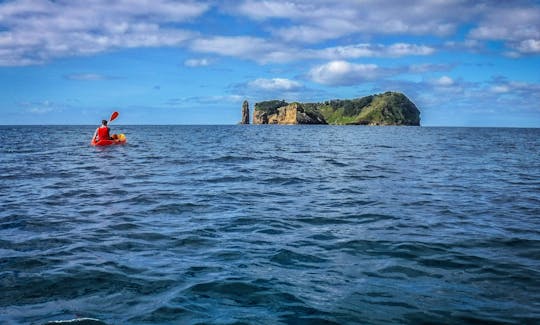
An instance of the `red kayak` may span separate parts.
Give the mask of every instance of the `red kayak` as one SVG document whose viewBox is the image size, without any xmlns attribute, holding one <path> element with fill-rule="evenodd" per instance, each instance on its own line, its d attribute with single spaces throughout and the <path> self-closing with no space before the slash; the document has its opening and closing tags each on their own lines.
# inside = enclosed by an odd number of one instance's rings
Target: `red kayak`
<svg viewBox="0 0 540 325">
<path fill-rule="evenodd" d="M 124 144 L 128 141 L 127 140 L 124 134 L 118 134 L 115 140 L 103 140 L 95 141 L 95 139 L 92 139 L 91 144 L 93 146 L 104 146 L 115 145 Z"/>
</svg>

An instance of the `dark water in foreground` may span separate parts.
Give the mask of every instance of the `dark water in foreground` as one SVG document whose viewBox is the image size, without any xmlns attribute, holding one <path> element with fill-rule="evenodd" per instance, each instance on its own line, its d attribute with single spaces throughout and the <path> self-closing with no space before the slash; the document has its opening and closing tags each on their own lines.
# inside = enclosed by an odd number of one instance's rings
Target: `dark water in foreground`
<svg viewBox="0 0 540 325">
<path fill-rule="evenodd" d="M 90 316 L 109 324 L 182 323 L 314 324 L 493 323 L 539 323 L 540 317 L 540 129 L 507 129 L 380 127 L 282 126 L 205 126 L 113 127 L 113 131 L 127 133 L 128 145 L 95 149 L 87 144 L 95 127 L 0 127 L 0 324 L 37 323 Z"/>
</svg>

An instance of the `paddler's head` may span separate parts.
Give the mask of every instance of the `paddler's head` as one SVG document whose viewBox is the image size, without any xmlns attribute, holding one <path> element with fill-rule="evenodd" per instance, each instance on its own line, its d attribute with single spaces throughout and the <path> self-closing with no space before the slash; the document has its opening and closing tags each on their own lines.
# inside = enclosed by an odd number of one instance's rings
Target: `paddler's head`
<svg viewBox="0 0 540 325">
<path fill-rule="evenodd" d="M 102 124 L 103 126 L 107 126 L 107 122 L 108 124 L 107 120 L 102 120 Z"/>
</svg>

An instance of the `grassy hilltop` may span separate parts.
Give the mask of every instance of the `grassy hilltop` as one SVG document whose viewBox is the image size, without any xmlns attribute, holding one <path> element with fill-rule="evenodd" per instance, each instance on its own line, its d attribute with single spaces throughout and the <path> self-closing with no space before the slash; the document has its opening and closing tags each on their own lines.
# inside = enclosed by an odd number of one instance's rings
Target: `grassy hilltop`
<svg viewBox="0 0 540 325">
<path fill-rule="evenodd" d="M 332 100 L 321 103 L 296 103 L 303 112 L 311 116 L 317 116 L 321 121 L 325 121 L 327 124 L 344 125 L 420 125 L 420 112 L 413 102 L 410 101 L 404 94 L 396 92 L 388 92 L 380 94 L 372 95 L 360 98 L 348 100 Z M 264 114 L 267 116 L 277 115 L 280 109 L 290 104 L 279 99 L 255 103 L 255 114 L 259 115 Z"/>
</svg>

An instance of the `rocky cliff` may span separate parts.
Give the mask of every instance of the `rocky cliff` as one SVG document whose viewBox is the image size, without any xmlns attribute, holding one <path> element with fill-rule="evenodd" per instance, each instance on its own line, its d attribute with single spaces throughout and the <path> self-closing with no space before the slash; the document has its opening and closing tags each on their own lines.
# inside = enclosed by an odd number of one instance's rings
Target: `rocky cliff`
<svg viewBox="0 0 540 325">
<path fill-rule="evenodd" d="M 259 103 L 255 104 L 255 109 L 253 115 L 253 124 L 327 124 L 323 116 L 319 111 L 307 109 L 300 103 L 294 103 L 288 104 L 284 102 L 278 102 L 279 107 L 274 107 L 277 105 L 266 105 Z"/>
<path fill-rule="evenodd" d="M 253 124 L 323 124 L 346 125 L 407 125 L 420 126 L 420 110 L 404 94 L 395 92 L 388 92 L 350 100 L 333 100 L 322 103 L 297 103 L 289 104 L 284 101 L 275 100 L 256 103 L 253 116 Z"/>
</svg>

